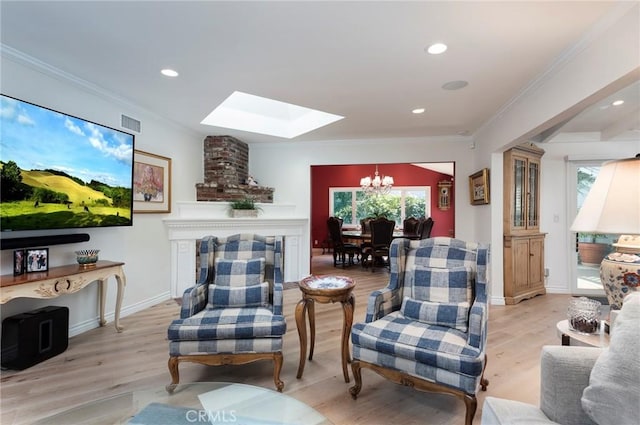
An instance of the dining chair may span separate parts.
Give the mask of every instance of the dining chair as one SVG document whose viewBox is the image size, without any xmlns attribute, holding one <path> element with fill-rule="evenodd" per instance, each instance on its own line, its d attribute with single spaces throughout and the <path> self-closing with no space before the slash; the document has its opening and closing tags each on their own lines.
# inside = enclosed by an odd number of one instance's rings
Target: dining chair
<svg viewBox="0 0 640 425">
<path fill-rule="evenodd" d="M 360 220 L 361 234 L 366 235 L 371 235 L 371 227 L 370 225 L 371 221 L 375 219 L 375 217 L 367 217 Z M 360 244 L 361 254 L 362 258 L 362 253 L 372 246 L 370 239 L 362 239 L 362 242 Z M 363 261 L 361 261 L 362 266 L 366 268 L 366 263 Z"/>
<path fill-rule="evenodd" d="M 415 217 L 408 217 L 403 220 L 403 233 L 406 235 L 419 235 L 418 231 L 421 220 Z"/>
<path fill-rule="evenodd" d="M 346 242 L 344 240 L 342 232 L 342 219 L 335 217 L 330 217 L 327 221 L 328 230 L 333 243 L 333 251 L 334 267 L 338 266 L 338 258 L 340 259 L 343 267 L 347 265 L 353 265 L 360 257 L 360 247 L 355 244 Z"/>
<path fill-rule="evenodd" d="M 419 236 L 419 239 L 427 239 L 431 237 L 431 234 L 434 223 L 434 220 L 430 217 L 426 219 L 424 219 L 424 218 L 420 221 L 417 232 Z"/>
<path fill-rule="evenodd" d="M 381 217 L 371 221 L 371 247 L 368 247 L 363 250 L 363 260 L 367 262 L 366 266 L 371 266 L 372 273 L 374 271 L 376 266 L 381 265 L 384 267 L 388 267 L 389 263 L 388 264 L 389 247 L 393 239 L 393 233 L 396 222 L 383 217 Z"/>
</svg>

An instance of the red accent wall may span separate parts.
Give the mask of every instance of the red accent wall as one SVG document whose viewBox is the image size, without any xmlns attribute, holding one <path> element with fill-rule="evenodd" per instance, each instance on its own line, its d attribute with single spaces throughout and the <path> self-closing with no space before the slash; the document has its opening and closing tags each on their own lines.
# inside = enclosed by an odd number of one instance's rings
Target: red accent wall
<svg viewBox="0 0 640 425">
<path fill-rule="evenodd" d="M 375 170 L 375 164 L 365 164 L 363 165 L 333 165 L 311 166 L 311 241 L 312 247 L 321 247 L 322 242 L 327 236 L 326 222 L 329 216 L 329 187 L 358 187 L 361 178 L 369 175 L 373 178 Z M 451 205 L 449 210 L 443 211 L 438 208 L 438 191 L 437 182 L 444 180 L 452 180 L 451 176 L 429 170 L 410 164 L 382 164 L 378 166 L 380 176 L 389 175 L 393 177 L 395 186 L 431 186 L 431 215 L 434 221 L 432 236 L 455 236 L 454 230 L 455 226 L 454 218 L 455 214 L 455 181 L 451 191 Z M 319 245 L 313 245 L 317 239 Z"/>
</svg>

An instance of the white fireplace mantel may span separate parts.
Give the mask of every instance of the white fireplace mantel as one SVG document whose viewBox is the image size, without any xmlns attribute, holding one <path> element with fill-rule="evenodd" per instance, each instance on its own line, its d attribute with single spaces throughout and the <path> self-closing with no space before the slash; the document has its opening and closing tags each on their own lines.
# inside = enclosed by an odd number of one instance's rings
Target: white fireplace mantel
<svg viewBox="0 0 640 425">
<path fill-rule="evenodd" d="M 284 278 L 286 282 L 299 281 L 310 273 L 310 261 L 309 220 L 305 217 L 296 216 L 296 205 L 282 204 L 258 204 L 262 210 L 257 218 L 228 218 L 228 202 L 193 202 L 178 202 L 176 215 L 163 220 L 168 230 L 168 236 L 171 243 L 171 291 L 173 297 L 181 297 L 184 290 L 196 283 L 196 241 L 207 235 L 224 237 L 239 233 L 255 233 L 267 236 L 284 236 Z"/>
</svg>

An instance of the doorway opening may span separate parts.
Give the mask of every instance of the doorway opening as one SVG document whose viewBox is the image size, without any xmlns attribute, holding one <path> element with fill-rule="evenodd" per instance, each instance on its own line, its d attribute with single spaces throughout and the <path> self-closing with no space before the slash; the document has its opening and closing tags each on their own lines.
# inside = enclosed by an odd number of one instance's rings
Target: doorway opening
<svg viewBox="0 0 640 425">
<path fill-rule="evenodd" d="M 577 295 L 591 295 L 600 296 L 605 294 L 601 283 L 600 274 L 600 263 L 608 253 L 613 251 L 613 244 L 620 236 L 616 234 L 602 234 L 578 232 L 575 236 L 576 243 L 572 253 L 572 294 Z M 573 188 L 570 200 L 574 202 L 568 211 L 574 211 L 575 215 L 570 218 L 570 223 L 580 209 L 600 170 L 602 161 L 592 161 L 588 162 L 570 162 L 570 177 Z"/>
</svg>

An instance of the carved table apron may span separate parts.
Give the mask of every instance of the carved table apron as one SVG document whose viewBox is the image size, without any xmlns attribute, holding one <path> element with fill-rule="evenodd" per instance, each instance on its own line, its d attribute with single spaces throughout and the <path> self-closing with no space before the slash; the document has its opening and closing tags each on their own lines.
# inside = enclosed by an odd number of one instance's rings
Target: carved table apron
<svg viewBox="0 0 640 425">
<path fill-rule="evenodd" d="M 122 262 L 98 261 L 95 266 L 84 267 L 77 264 L 54 267 L 45 272 L 29 273 L 17 276 L 9 275 L 0 275 L 0 304 L 4 304 L 13 299 L 21 297 L 43 299 L 55 298 L 61 295 L 75 293 L 86 287 L 94 281 L 98 281 L 98 286 L 100 310 L 100 326 L 104 326 L 106 322 L 104 315 L 108 278 L 114 276 L 117 283 L 117 294 L 115 312 L 115 327 L 118 333 L 124 329 L 119 323 L 122 300 L 126 283 Z"/>
</svg>

